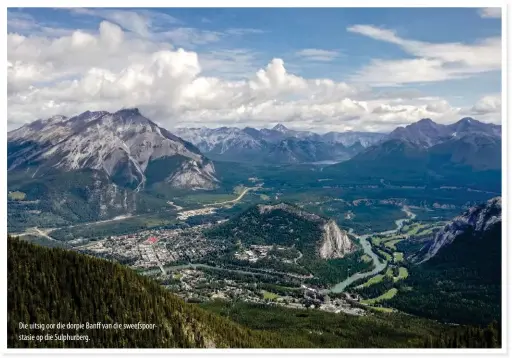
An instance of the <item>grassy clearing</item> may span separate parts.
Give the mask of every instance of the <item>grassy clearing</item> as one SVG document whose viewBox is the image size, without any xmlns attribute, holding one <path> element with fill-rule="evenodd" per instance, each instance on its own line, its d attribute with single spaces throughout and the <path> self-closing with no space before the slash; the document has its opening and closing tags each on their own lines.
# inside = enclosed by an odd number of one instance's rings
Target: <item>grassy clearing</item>
<svg viewBox="0 0 512 358">
<path fill-rule="evenodd" d="M 393 258 L 392 257 L 391 255 L 386 252 L 385 252 L 381 250 L 376 250 L 387 259 L 386 260 L 386 261 L 391 262 Z"/>
<path fill-rule="evenodd" d="M 26 198 L 26 194 L 23 192 L 17 191 L 13 191 L 15 192 L 10 192 L 8 195 L 9 199 L 14 200 L 24 200 Z"/>
<path fill-rule="evenodd" d="M 406 231 L 405 229 L 405 234 L 408 235 L 414 235 L 418 234 L 419 231 L 427 227 L 428 225 L 429 224 L 425 224 L 415 223 L 406 228 L 408 229 Z"/>
<path fill-rule="evenodd" d="M 385 246 L 393 250 L 396 250 L 396 246 L 395 245 L 399 242 L 405 239 L 394 239 L 396 240 L 392 240 L 385 243 Z"/>
<path fill-rule="evenodd" d="M 401 252 L 394 252 L 393 254 L 394 258 L 394 262 L 396 263 L 404 261 L 403 260 L 403 253 Z"/>
<path fill-rule="evenodd" d="M 408 276 L 408 272 L 407 268 L 403 267 L 399 267 L 399 274 L 396 280 L 406 279 Z"/>
<path fill-rule="evenodd" d="M 395 311 L 391 308 L 385 307 L 377 307 L 369 306 L 370 309 L 376 311 L 386 313 L 392 313 Z"/>
<path fill-rule="evenodd" d="M 386 271 L 385 275 L 389 277 L 393 277 L 393 271 L 391 267 L 388 267 Z"/>
<path fill-rule="evenodd" d="M 371 257 L 365 254 L 361 257 L 361 261 L 366 262 L 370 262 L 372 261 Z"/>
<path fill-rule="evenodd" d="M 417 233 L 420 235 L 427 235 L 432 234 L 434 230 L 439 229 L 441 229 L 443 226 L 443 224 L 439 225 L 437 224 L 432 226 L 423 228 L 422 230 Z"/>
<path fill-rule="evenodd" d="M 384 275 L 380 274 L 371 278 L 363 284 L 362 283 L 362 287 L 367 287 L 377 283 L 381 282 L 384 277 Z"/>
<path fill-rule="evenodd" d="M 264 299 L 274 300 L 280 297 L 280 296 L 274 293 L 262 290 L 263 296 Z"/>
<path fill-rule="evenodd" d="M 406 238 L 406 236 L 402 234 L 398 235 L 393 235 L 381 238 L 375 237 L 371 239 L 372 245 L 377 246 L 388 243 L 388 242 L 397 240 L 401 240 Z"/>
<path fill-rule="evenodd" d="M 149 218 L 145 218 L 142 220 L 146 228 L 158 227 L 160 226 L 174 224 L 176 221 L 172 219 L 166 219 L 155 217 L 147 217 Z"/>
<path fill-rule="evenodd" d="M 394 297 L 398 291 L 396 288 L 392 288 L 380 296 L 377 297 L 372 299 L 369 299 L 361 301 L 361 303 L 370 305 L 386 300 L 388 300 Z"/>
</svg>

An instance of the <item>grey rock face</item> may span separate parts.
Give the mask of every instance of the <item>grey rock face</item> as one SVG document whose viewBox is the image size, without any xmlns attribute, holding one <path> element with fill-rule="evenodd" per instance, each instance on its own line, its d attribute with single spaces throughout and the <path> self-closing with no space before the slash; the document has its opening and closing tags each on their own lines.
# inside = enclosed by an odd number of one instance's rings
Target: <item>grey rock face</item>
<svg viewBox="0 0 512 358">
<path fill-rule="evenodd" d="M 486 202 L 485 204 L 471 207 L 461 215 L 456 217 L 439 231 L 435 235 L 431 241 L 423 248 L 415 260 L 420 263 L 424 262 L 435 256 L 441 248 L 453 242 L 456 238 L 467 230 L 472 229 L 476 232 L 483 232 L 487 230 L 493 225 L 501 221 L 502 204 L 501 197 L 495 197 Z"/>
<path fill-rule="evenodd" d="M 215 187 L 217 181 L 213 164 L 206 158 L 191 144 L 175 136 L 143 116 L 138 109 L 124 109 L 114 113 L 103 112 L 86 112 L 71 118 L 58 116 L 45 120 L 39 120 L 8 133 L 8 141 L 23 149 L 9 154 L 8 171 L 28 165 L 48 166 L 67 171 L 87 168 L 103 171 L 111 177 L 123 177 L 125 181 L 136 184 L 138 189 L 142 188 L 147 180 L 145 171 L 149 163 L 156 160 L 169 157 L 186 158 L 186 163 L 169 171 L 167 183 L 178 188 L 209 189 Z"/>
</svg>

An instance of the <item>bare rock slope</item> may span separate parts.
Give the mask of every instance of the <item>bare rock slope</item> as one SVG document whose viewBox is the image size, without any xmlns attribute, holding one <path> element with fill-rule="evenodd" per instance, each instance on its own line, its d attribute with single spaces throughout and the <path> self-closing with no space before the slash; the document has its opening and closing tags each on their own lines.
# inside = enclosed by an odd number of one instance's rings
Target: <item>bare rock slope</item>
<svg viewBox="0 0 512 358">
<path fill-rule="evenodd" d="M 8 157 L 8 170 L 23 169 L 32 173 L 33 178 L 52 169 L 66 171 L 85 169 L 91 169 L 104 172 L 117 183 L 139 190 L 148 182 L 163 181 L 176 188 L 189 189 L 210 189 L 215 187 L 218 181 L 215 175 L 215 169 L 211 161 L 204 157 L 198 149 L 191 144 L 172 134 L 145 117 L 136 109 L 123 109 L 114 113 L 104 112 L 86 112 L 74 117 L 55 116 L 45 120 L 38 120 L 8 133 L 9 150 Z"/>
</svg>

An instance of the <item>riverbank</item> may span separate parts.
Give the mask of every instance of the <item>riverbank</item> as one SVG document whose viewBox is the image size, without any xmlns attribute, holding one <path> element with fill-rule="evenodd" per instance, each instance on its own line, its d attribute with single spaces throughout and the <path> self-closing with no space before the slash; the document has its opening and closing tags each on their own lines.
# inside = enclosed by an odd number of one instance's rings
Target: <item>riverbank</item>
<svg viewBox="0 0 512 358">
<path fill-rule="evenodd" d="M 404 225 L 406 221 L 414 219 L 416 216 L 406 205 L 401 209 L 406 213 L 407 217 L 395 221 L 396 227 L 395 229 L 377 233 L 362 235 L 358 235 L 354 234 L 352 228 L 348 231 L 358 239 L 365 254 L 372 258 L 374 265 L 374 269 L 368 272 L 357 272 L 343 281 L 324 291 L 326 293 L 332 292 L 333 293 L 338 293 L 343 292 L 345 288 L 357 280 L 373 276 L 383 271 L 388 266 L 387 262 L 382 262 L 377 255 L 373 252 L 371 244 L 368 239 L 372 236 L 381 234 L 386 235 L 398 232 Z"/>
</svg>

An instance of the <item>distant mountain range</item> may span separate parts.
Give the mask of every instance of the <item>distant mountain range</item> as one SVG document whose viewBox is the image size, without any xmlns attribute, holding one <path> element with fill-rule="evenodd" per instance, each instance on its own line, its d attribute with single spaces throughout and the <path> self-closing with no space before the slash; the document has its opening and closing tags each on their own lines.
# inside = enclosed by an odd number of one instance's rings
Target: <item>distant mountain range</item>
<svg viewBox="0 0 512 358">
<path fill-rule="evenodd" d="M 377 142 L 386 136 L 382 133 L 356 132 L 347 132 L 343 133 L 331 132 L 324 134 L 319 134 L 307 131 L 299 131 L 288 129 L 283 124 L 279 124 L 270 129 L 258 129 L 247 127 L 243 129 L 232 127 L 224 127 L 212 129 L 208 128 L 178 128 L 174 130 L 175 134 L 197 146 L 209 158 L 216 160 L 281 164 L 306 163 L 328 161 L 342 161 L 350 158 L 368 146 Z"/>
<path fill-rule="evenodd" d="M 464 118 L 450 125 L 438 124 L 429 119 L 423 119 L 405 127 L 399 127 L 377 143 L 363 150 L 345 162 L 330 166 L 323 172 L 334 175 L 350 176 L 354 178 L 380 178 L 405 182 L 412 180 L 427 183 L 431 181 L 456 183 L 462 185 L 484 184 L 493 190 L 499 192 L 501 187 L 501 154 L 502 150 L 501 135 L 501 126 L 492 124 L 483 123 L 471 118 Z"/>
<path fill-rule="evenodd" d="M 432 147 L 439 146 L 432 149 L 433 156 L 442 157 L 448 153 L 453 154 L 451 161 L 477 167 L 495 169 L 500 166 L 494 152 L 489 147 L 501 147 L 501 126 L 492 124 L 483 123 L 471 118 L 464 118 L 450 125 L 439 124 L 429 119 L 424 119 L 404 127 L 398 127 L 390 133 L 354 132 L 330 132 L 322 135 L 308 131 L 290 130 L 280 123 L 270 129 L 223 127 L 213 129 L 207 128 L 178 128 L 174 130 L 175 134 L 197 146 L 205 155 L 214 160 L 261 163 L 283 164 L 325 162 L 342 162 L 353 158 L 358 161 L 368 159 L 375 160 L 381 156 L 396 155 L 400 147 L 409 152 L 415 152 L 414 156 L 421 156 Z M 491 155 L 493 159 L 481 161 L 481 157 Z"/>
<path fill-rule="evenodd" d="M 388 134 L 359 132 L 317 134 L 312 132 L 291 130 L 280 124 L 270 129 L 209 128 L 177 129 L 174 134 L 154 123 L 134 108 L 111 113 L 103 111 L 93 112 L 88 111 L 74 117 L 54 116 L 44 120 L 40 119 L 8 133 L 8 189 L 23 192 L 33 207 L 16 207 L 16 201 L 11 201 L 8 220 L 10 228 L 14 224 L 32 225 L 49 221 L 64 225 L 71 222 L 101 220 L 128 213 L 145 212 L 165 206 L 164 196 L 172 191 L 209 190 L 223 186 L 227 174 L 217 173 L 212 160 L 243 162 L 250 164 L 267 164 L 340 163 L 320 168 L 322 175 L 335 180 L 345 178 L 355 182 L 386 180 L 407 183 L 414 182 L 474 186 L 497 192 L 501 191 L 501 126 L 483 123 L 468 117 L 450 125 L 440 125 L 426 118 L 405 127 L 400 127 Z M 316 175 L 314 171 L 308 171 L 310 175 Z M 167 194 L 158 196 L 154 192 Z"/>
</svg>

